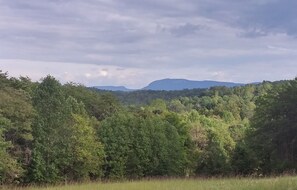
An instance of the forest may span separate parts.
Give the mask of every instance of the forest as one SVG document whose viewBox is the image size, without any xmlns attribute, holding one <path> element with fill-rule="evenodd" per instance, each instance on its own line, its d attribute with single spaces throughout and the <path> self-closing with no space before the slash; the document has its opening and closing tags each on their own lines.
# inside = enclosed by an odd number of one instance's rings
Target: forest
<svg viewBox="0 0 297 190">
<path fill-rule="evenodd" d="M 27 77 L 14 78 L 1 71 L 0 76 L 0 184 L 53 184 L 67 182 L 79 182 L 103 179 L 111 180 L 126 179 L 138 179 L 150 177 L 230 176 L 261 176 L 280 175 L 286 173 L 294 173 L 297 168 L 297 79 L 274 82 L 263 81 L 262 83 L 230 88 L 224 87 L 215 87 L 208 89 L 199 89 L 167 92 L 163 91 L 111 92 L 101 91 L 73 83 L 62 84 L 52 76 L 46 76 L 38 82 L 33 82 Z"/>
</svg>

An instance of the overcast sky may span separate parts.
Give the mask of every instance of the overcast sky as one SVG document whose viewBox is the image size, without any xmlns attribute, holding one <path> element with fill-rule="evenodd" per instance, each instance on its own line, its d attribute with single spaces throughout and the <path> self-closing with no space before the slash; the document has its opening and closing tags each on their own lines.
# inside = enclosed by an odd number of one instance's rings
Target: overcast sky
<svg viewBox="0 0 297 190">
<path fill-rule="evenodd" d="M 99 85 L 124 85 L 131 88 L 139 88 L 156 79 L 169 78 L 183 78 L 195 80 L 212 80 L 242 82 L 252 82 L 266 80 L 291 79 L 297 76 L 297 0 L 291 0 L 0 0 L 0 70 L 8 71 L 11 76 L 27 75 L 35 81 L 48 74 L 53 75 L 63 82 L 70 81 L 78 82 L 88 86 Z"/>
</svg>

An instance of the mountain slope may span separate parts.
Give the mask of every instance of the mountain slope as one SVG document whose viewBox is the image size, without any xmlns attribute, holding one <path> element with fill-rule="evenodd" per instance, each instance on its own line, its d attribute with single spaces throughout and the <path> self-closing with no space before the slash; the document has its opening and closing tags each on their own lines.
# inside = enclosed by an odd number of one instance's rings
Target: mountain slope
<svg viewBox="0 0 297 190">
<path fill-rule="evenodd" d="M 228 82 L 208 81 L 194 81 L 183 79 L 161 79 L 163 80 L 158 80 L 151 83 L 147 86 L 142 89 L 145 90 L 181 90 L 186 89 L 205 88 L 209 88 L 215 86 L 223 86 L 230 87 L 241 86 L 245 84 Z"/>
</svg>

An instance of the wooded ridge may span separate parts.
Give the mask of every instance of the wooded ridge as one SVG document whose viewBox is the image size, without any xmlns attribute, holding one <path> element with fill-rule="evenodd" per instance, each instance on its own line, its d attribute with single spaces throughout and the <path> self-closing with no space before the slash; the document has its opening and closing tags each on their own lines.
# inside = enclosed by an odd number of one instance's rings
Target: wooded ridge
<svg viewBox="0 0 297 190">
<path fill-rule="evenodd" d="M 297 168 L 297 79 L 277 82 L 265 82 L 233 87 L 214 87 L 207 89 L 200 89 L 165 92 L 165 91 L 105 92 L 72 83 L 68 83 L 63 85 L 52 76 L 47 76 L 39 82 L 32 82 L 29 78 L 23 77 L 17 78 L 9 77 L 7 73 L 0 72 L 0 184 L 50 184 L 65 181 L 73 181 L 78 182 L 86 180 L 105 179 L 136 179 L 146 177 L 196 176 L 261 175 L 280 174 L 284 172 L 294 172 Z"/>
</svg>

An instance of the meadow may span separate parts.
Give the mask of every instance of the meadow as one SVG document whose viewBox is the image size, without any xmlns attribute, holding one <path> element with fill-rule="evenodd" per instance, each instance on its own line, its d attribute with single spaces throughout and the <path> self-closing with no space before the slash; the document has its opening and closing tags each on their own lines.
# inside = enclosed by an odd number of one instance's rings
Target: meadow
<svg viewBox="0 0 297 190">
<path fill-rule="evenodd" d="M 156 189 L 165 190 L 229 190 L 293 190 L 297 189 L 297 177 L 286 176 L 286 177 L 263 178 L 259 179 L 247 178 L 241 178 L 219 179 L 178 179 L 146 180 L 137 181 L 115 182 L 103 183 L 103 182 L 83 184 L 76 184 L 63 186 L 45 187 L 39 187 L 17 188 L 11 188 L 11 190 L 158 190 Z"/>
</svg>

